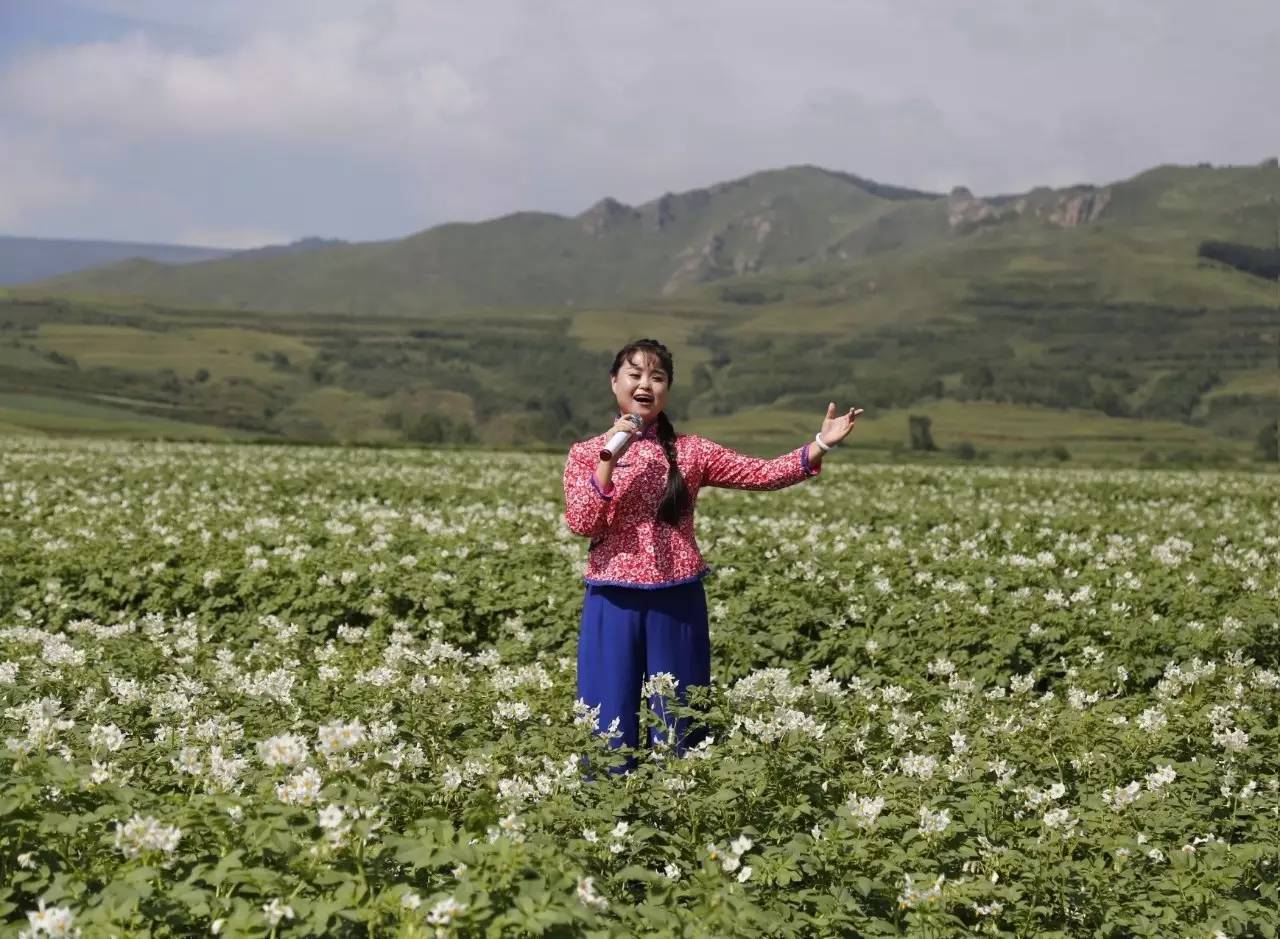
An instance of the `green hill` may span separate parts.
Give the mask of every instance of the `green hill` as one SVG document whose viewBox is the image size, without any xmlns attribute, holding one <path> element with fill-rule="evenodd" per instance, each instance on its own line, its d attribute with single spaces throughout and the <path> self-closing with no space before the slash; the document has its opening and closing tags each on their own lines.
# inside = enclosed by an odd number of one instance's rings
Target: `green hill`
<svg viewBox="0 0 1280 939">
<path fill-rule="evenodd" d="M 779 269 L 827 254 L 842 242 L 902 204 L 940 202 L 940 197 L 882 185 L 811 167 L 794 167 L 679 194 L 668 194 L 636 208 L 605 198 L 575 218 L 525 211 L 478 224 L 446 224 L 396 241 L 356 244 L 284 257 L 236 257 L 182 268 L 137 261 L 60 277 L 40 285 L 59 292 L 126 295 L 170 302 L 277 311 L 307 310 L 372 315 L 422 315 L 473 309 L 580 305 L 676 294 L 698 285 L 756 271 Z"/>
<path fill-rule="evenodd" d="M 1205 239 L 1264 244 L 1274 237 L 1280 171 L 1268 163 L 1251 167 L 1161 167 L 1119 183 L 982 199 L 960 189 L 945 197 L 890 187 L 812 167 L 792 167 L 662 198 L 633 208 L 606 198 L 576 218 L 525 212 L 481 223 L 443 225 L 397 241 L 344 245 L 292 255 L 241 256 L 181 266 L 135 261 L 48 280 L 39 286 L 61 293 L 110 294 L 229 309 L 418 316 L 486 309 L 582 307 L 652 297 L 699 297 L 760 306 L 789 302 L 844 306 L 891 321 L 968 295 L 1027 301 L 1166 302 L 1189 306 L 1266 302 L 1265 285 L 1244 283 L 1220 268 L 1198 263 L 1196 248 Z"/>
<path fill-rule="evenodd" d="M 283 439 L 385 442 L 471 440 L 491 445 L 559 444 L 596 431 L 610 411 L 606 366 L 620 343 L 644 334 L 664 339 L 678 355 L 671 411 L 687 429 L 714 428 L 732 443 L 761 452 L 786 443 L 799 414 L 819 415 L 830 399 L 869 407 L 860 445 L 887 452 L 905 446 L 908 415 L 934 416 L 937 446 L 969 457 L 989 452 L 1095 459 L 1248 459 L 1280 409 L 1280 294 L 1275 283 L 1200 252 L 1206 241 L 1265 249 L 1275 240 L 1280 169 L 1270 162 L 1253 167 L 1160 167 L 1121 182 L 980 198 L 960 188 L 945 196 L 904 190 L 807 166 L 769 172 L 631 207 L 606 199 L 575 219 L 527 212 L 475 225 L 445 225 L 399 241 L 323 248 L 299 255 L 237 257 L 176 268 L 138 262 L 58 279 L 0 301 L 0 394 L 18 395 L 0 415 L 6 428 L 66 429 L 46 416 L 50 400 L 124 409 L 205 435 L 228 433 Z"/>
</svg>

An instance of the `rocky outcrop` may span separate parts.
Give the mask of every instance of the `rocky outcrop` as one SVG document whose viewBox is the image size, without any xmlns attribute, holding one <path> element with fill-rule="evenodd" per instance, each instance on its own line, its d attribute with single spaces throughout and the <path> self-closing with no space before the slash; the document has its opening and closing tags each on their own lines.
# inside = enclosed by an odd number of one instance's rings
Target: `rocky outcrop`
<svg viewBox="0 0 1280 939">
<path fill-rule="evenodd" d="M 981 226 L 1000 223 L 1028 216 L 1036 218 L 1058 227 L 1073 228 L 1093 222 L 1103 214 L 1113 197 L 1110 188 L 1074 190 L 1063 193 L 1039 187 L 1018 198 L 1002 197 L 987 199 L 975 197 L 967 187 L 956 186 L 947 199 L 948 221 L 951 228 L 966 231 Z"/>
<path fill-rule="evenodd" d="M 1006 212 L 1002 212 L 985 200 L 975 197 L 967 187 L 957 186 L 952 190 L 947 199 L 948 221 L 951 228 L 970 227 L 999 219 Z"/>
<path fill-rule="evenodd" d="M 1091 223 L 1101 216 L 1111 200 L 1111 190 L 1108 188 L 1099 190 L 1090 190 L 1061 198 L 1058 205 L 1048 216 L 1049 223 L 1065 228 L 1072 228 Z"/>
<path fill-rule="evenodd" d="M 668 296 L 690 283 L 701 283 L 727 277 L 756 272 L 762 268 L 765 248 L 771 232 L 775 230 L 778 220 L 772 206 L 766 203 L 764 210 L 728 223 L 684 251 L 677 257 L 678 265 L 662 288 L 662 295 Z"/>
</svg>

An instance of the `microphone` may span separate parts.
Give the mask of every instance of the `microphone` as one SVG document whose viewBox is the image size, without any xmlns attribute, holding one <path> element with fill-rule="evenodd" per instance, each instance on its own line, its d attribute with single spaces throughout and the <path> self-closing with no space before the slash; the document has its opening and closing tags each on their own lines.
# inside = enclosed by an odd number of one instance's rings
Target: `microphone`
<svg viewBox="0 0 1280 939">
<path fill-rule="evenodd" d="M 624 417 L 635 426 L 635 430 L 629 433 L 625 431 L 619 431 L 612 436 L 601 451 L 599 458 L 602 462 L 621 457 L 634 438 L 635 434 L 643 428 L 644 423 L 643 418 L 636 414 L 629 414 Z"/>
</svg>

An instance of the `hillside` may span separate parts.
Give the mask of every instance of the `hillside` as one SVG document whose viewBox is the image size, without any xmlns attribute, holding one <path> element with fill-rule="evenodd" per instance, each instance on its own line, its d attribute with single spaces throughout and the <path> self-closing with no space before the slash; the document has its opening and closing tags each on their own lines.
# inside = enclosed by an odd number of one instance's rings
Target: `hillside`
<svg viewBox="0 0 1280 939">
<path fill-rule="evenodd" d="M 295 257 L 240 256 L 181 268 L 151 263 L 133 263 L 58 278 L 40 286 L 61 292 L 128 295 L 160 301 L 279 311 L 306 310 L 373 315 L 419 315 L 473 309 L 579 305 L 678 294 L 704 283 L 763 270 L 775 270 L 821 256 L 904 204 L 935 203 L 934 218 L 940 217 L 941 198 L 808 166 L 761 173 L 704 189 L 666 195 L 635 208 L 606 198 L 574 218 L 525 211 L 482 223 L 442 225 L 401 240 L 334 247 Z"/>
<path fill-rule="evenodd" d="M 662 338 L 678 356 L 671 411 L 688 430 L 706 429 L 757 453 L 784 446 L 833 399 L 868 407 L 858 445 L 890 453 L 906 446 L 909 415 L 933 415 L 937 446 L 966 454 L 1055 455 L 1088 460 L 1249 459 L 1280 411 L 1280 293 L 1272 281 L 1200 253 L 1205 241 L 1265 248 L 1273 238 L 1280 171 L 1271 163 L 1252 167 L 1160 167 L 1120 183 L 981 198 L 961 189 L 935 197 L 807 167 L 773 172 L 632 207 L 605 200 L 575 219 L 525 213 L 477 225 L 444 226 L 401 241 L 319 248 L 306 254 L 248 256 L 173 268 L 137 262 L 12 293 L 0 311 L 0 425 L 46 431 L 131 427 L 140 415 L 205 436 L 233 434 L 280 439 L 385 442 L 474 441 L 490 445 L 560 444 L 595 431 L 609 411 L 607 364 L 618 344 L 642 334 Z M 107 296 L 107 281 L 133 294 L 151 277 L 211 291 L 199 305 Z M 263 294 L 295 308 L 239 309 Z M 607 297 L 579 303 L 583 291 Z"/>
<path fill-rule="evenodd" d="M 1246 303 L 1265 298 L 1265 285 L 1244 286 L 1227 272 L 1197 264 L 1196 247 L 1204 239 L 1266 244 L 1274 237 L 1280 170 L 1268 163 L 1249 167 L 1160 167 L 1123 182 L 982 199 L 960 188 L 945 197 L 896 188 L 813 167 L 793 167 L 660 198 L 634 208 L 606 198 L 575 218 L 526 211 L 481 223 L 443 225 L 400 240 L 333 246 L 293 255 L 251 254 L 177 267 L 141 261 L 56 278 L 38 286 L 60 293 L 128 296 L 169 303 L 284 312 L 301 310 L 371 316 L 426 316 L 486 309 L 577 308 L 651 297 L 703 298 L 763 306 L 785 302 L 857 307 L 858 316 L 893 321 L 950 300 L 960 277 L 965 293 L 1050 301 L 1169 302 L 1193 306 Z"/>
<path fill-rule="evenodd" d="M 70 273 L 138 258 L 169 265 L 178 265 L 227 257 L 234 252 L 223 249 L 173 245 L 84 240 L 32 238 L 0 235 L 0 287 L 26 284 Z"/>
</svg>

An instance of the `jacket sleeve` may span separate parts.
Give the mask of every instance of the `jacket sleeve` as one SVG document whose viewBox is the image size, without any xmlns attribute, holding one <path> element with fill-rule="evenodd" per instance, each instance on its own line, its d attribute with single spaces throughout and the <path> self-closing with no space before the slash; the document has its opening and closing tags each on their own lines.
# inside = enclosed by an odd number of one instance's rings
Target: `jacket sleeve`
<svg viewBox="0 0 1280 939">
<path fill-rule="evenodd" d="M 810 464 L 808 458 L 808 444 L 781 456 L 771 459 L 753 458 L 705 439 L 703 443 L 704 460 L 703 477 L 705 486 L 750 490 L 773 490 L 783 488 L 818 475 L 821 469 Z"/>
<path fill-rule="evenodd" d="M 616 488 L 611 484 L 607 489 L 601 489 L 595 477 L 595 464 L 589 460 L 589 449 L 586 445 L 576 444 L 570 449 L 563 475 L 565 506 L 564 517 L 570 531 L 579 535 L 593 537 L 603 533 L 608 521 L 611 503 Z"/>
</svg>

